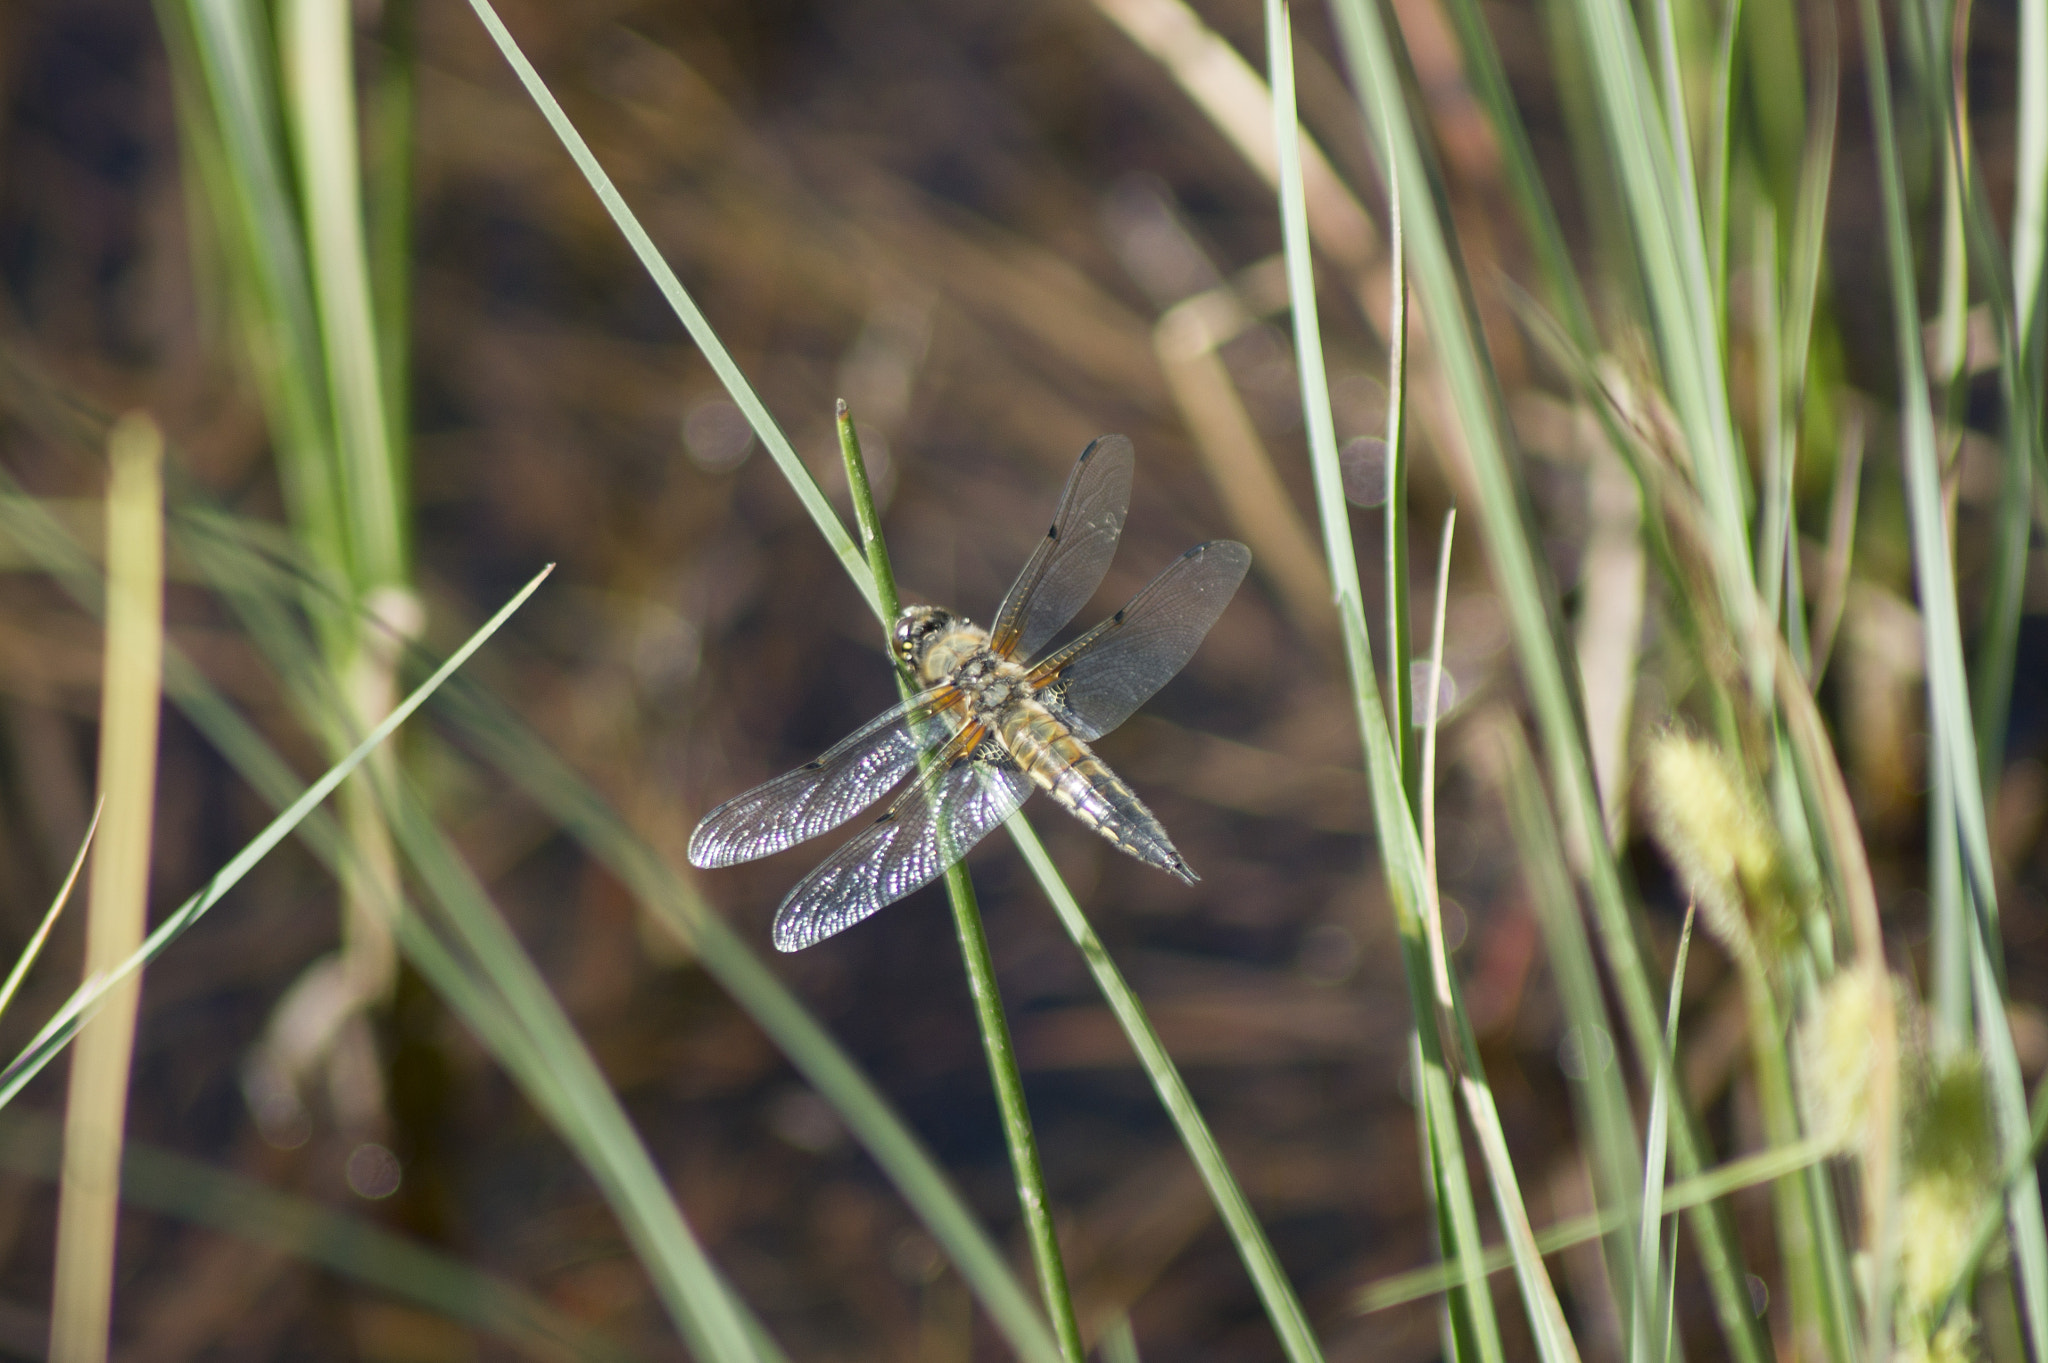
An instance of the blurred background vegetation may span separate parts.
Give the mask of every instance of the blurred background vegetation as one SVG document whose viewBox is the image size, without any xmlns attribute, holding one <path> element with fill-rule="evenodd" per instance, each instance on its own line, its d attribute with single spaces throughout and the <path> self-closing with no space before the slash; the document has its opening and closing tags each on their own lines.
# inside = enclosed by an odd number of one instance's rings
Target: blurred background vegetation
<svg viewBox="0 0 2048 1363">
<path fill-rule="evenodd" d="M 1331 1358 L 1436 1358 L 1442 1309 L 1428 1300 L 1361 1315 L 1365 1286 L 1428 1262 L 1437 1226 L 1413 1109 L 1411 1016 L 1316 521 L 1270 164 L 1270 112 L 1174 28 L 1190 13 L 1263 68 L 1262 13 L 1250 2 L 507 4 L 503 16 L 841 514 L 851 516 L 832 422 L 842 396 L 859 422 L 899 577 L 910 598 L 986 618 L 1039 535 L 1073 456 L 1096 434 L 1121 431 L 1140 455 L 1125 543 L 1104 588 L 1104 610 L 1190 544 L 1232 535 L 1253 545 L 1253 577 L 1181 678 L 1101 747 L 1204 877 L 1192 889 L 1117 854 L 1039 801 L 1028 807 L 1051 852 L 1182 1068 Z M 468 676 L 491 689 L 672 868 L 711 805 L 820 751 L 895 698 L 860 594 L 466 6 L 387 0 L 340 13 L 355 61 L 322 69 L 318 6 L 19 1 L 0 10 L 0 469 L 91 546 L 109 418 L 146 410 L 168 440 L 169 638 L 304 779 L 327 766 L 391 705 L 403 644 L 452 646 L 546 561 L 563 566 Z M 403 820 L 367 793 L 343 799 L 339 877 L 289 843 L 146 975 L 128 1113 L 128 1201 L 120 1217 L 113 1351 L 119 1358 L 384 1359 L 683 1355 L 657 1273 L 543 1098 L 432 969 L 391 948 L 376 903 L 401 890 Z M 1755 451 L 1785 422 L 1818 692 L 1865 837 L 1893 967 L 1922 980 L 1930 955 L 1929 710 L 1895 407 L 1900 382 L 1856 7 L 1749 0 L 1729 111 L 1711 109 L 1720 6 L 1645 7 L 1677 16 L 1694 119 L 1737 130 L 1721 312 L 1730 404 Z M 702 946 L 446 719 L 400 736 L 400 762 L 449 842 L 497 902 L 737 1296 L 795 1359 L 994 1358 L 1006 1346 L 840 1115 L 700 960 Z M 1537 547 L 1576 643 L 1593 765 L 1665 979 L 1688 896 L 1647 833 L 1630 781 L 1648 735 L 1713 722 L 1711 672 L 1641 528 L 1635 485 L 1529 297 L 1559 308 L 1452 17 L 1469 7 L 1393 0 L 1518 451 Z M 1125 1313 L 1150 1360 L 1279 1356 L 1253 1286 L 1122 1033 L 1018 858 L 1002 839 L 973 858 L 1079 1313 L 1091 1339 Z M 1411 585 L 1421 619 L 1447 593 L 1444 663 L 1459 702 L 1443 724 L 1435 833 L 1446 942 L 1519 1172 L 1539 1225 L 1591 1209 L 1572 1086 L 1615 1042 L 1568 1029 L 1531 871 L 1509 836 L 1514 764 L 1500 756 L 1526 707 L 1507 614 L 1474 518 L 1437 582 L 1437 528 L 1453 503 L 1472 503 L 1453 414 L 1411 396 Z M 771 964 L 896 1106 L 1029 1281 L 1008 1159 L 942 897 L 934 889 L 829 943 Z M 0 539 L 0 949 L 25 943 L 62 880 L 92 814 L 102 638 L 96 622 L 20 541 Z M 1599 323 L 1617 390 L 1640 384 L 1644 429 L 1664 431 L 1623 213 L 1564 3 L 1479 6 Z M 1295 15 L 1301 121 L 1320 148 L 1308 174 L 1308 224 L 1325 267 L 1321 331 L 1339 442 L 1386 434 L 1387 205 L 1332 21 L 1319 7 Z M 2027 558 L 2009 725 L 1986 764 L 2011 1033 L 2030 1084 L 2048 1060 L 2048 588 Z M 1929 324 L 1967 635 L 1993 608 L 2005 409 L 1987 312 Z M 60 1077 L 37 1079 L 1 1118 L 0 1351 L 42 1357 L 51 1294 Z M 161 910 L 199 887 L 270 813 L 203 723 L 167 708 L 158 765 L 152 896 Z M 1719 1159 L 1764 1148 L 1739 960 L 1696 940 L 1685 979 L 1679 1078 Z M 1810 400 L 1788 417 L 1754 263 L 1789 251 L 1805 147 L 1832 51 L 1841 79 L 1809 366 Z M 2010 221 L 2020 5 L 1977 0 L 1953 58 L 1988 207 Z M 1941 65 L 1906 34 L 1896 54 L 1903 166 L 1925 243 L 1944 236 L 1942 126 L 1918 114 L 1913 78 Z M 694 881 L 710 908 L 755 950 L 812 848 Z M 11 1047 L 54 1012 L 79 977 L 82 916 L 63 921 L 1 1026 Z M 1618 1357 L 1619 1323 L 1595 1248 L 1551 1260 L 1581 1349 Z M 242 128 L 208 56 L 235 34 L 278 45 L 254 62 L 294 114 Z M 1767 1190 L 1740 1191 L 1729 1206 L 1767 1323 L 1787 1329 Z M 1681 1255 L 1678 1336 L 1706 1357 L 1724 1349 L 1698 1270 Z M 320 124 L 295 103 L 321 79 L 353 81 L 355 122 Z M 1365 601 L 1386 596 L 1382 521 L 1354 513 Z M 252 545 L 281 588 L 205 546 Z M 1501 1327 L 1514 1357 L 1529 1339 L 1503 1280 Z M 1927 244 L 1918 263 L 1931 301 L 1952 262 Z"/>
</svg>

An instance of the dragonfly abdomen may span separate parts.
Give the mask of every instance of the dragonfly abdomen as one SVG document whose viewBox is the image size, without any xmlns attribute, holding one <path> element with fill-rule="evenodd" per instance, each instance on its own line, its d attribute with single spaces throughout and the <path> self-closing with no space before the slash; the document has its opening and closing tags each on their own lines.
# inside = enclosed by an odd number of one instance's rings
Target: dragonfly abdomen
<svg viewBox="0 0 2048 1363">
<path fill-rule="evenodd" d="M 1198 879 L 1173 846 L 1162 825 L 1131 789 L 1064 724 L 1042 704 L 1028 701 L 1012 705 L 998 724 L 998 734 L 1013 760 L 1051 799 L 1121 849 L 1190 883 Z"/>
</svg>

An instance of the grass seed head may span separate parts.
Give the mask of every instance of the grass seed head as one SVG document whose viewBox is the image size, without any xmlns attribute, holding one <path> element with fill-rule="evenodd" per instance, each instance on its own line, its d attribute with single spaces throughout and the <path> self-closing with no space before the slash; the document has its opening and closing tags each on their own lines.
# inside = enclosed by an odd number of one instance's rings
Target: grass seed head
<svg viewBox="0 0 2048 1363">
<path fill-rule="evenodd" d="M 1781 958 L 1797 932 L 1793 895 L 1779 840 L 1760 800 L 1745 777 L 1716 748 L 1674 730 L 1653 740 L 1646 760 L 1652 831 L 1697 904 L 1708 931 L 1747 970 L 1767 970 Z"/>
</svg>

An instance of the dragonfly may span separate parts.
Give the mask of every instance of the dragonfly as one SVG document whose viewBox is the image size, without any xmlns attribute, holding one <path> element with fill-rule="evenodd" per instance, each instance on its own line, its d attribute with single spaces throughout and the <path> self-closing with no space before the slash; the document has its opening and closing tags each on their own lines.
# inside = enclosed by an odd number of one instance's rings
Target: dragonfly
<svg viewBox="0 0 2048 1363">
<path fill-rule="evenodd" d="M 1051 523 L 986 629 L 934 605 L 908 605 L 891 625 L 891 650 L 921 689 L 811 762 L 719 805 L 694 829 L 687 856 L 699 868 L 725 867 L 782 851 L 848 822 L 915 773 L 915 779 L 876 818 L 800 881 L 781 904 L 772 927 L 775 947 L 799 951 L 849 927 L 943 874 L 1038 789 L 1123 851 L 1190 884 L 1198 879 L 1154 815 L 1087 745 L 1115 728 L 1185 666 L 1234 594 L 1250 566 L 1250 550 L 1235 541 L 1213 540 L 1186 551 L 1117 612 L 1065 645 L 1037 657 L 1092 597 L 1111 563 L 1125 520 L 1135 464 L 1130 440 L 1107 434 L 1081 452 Z"/>
</svg>

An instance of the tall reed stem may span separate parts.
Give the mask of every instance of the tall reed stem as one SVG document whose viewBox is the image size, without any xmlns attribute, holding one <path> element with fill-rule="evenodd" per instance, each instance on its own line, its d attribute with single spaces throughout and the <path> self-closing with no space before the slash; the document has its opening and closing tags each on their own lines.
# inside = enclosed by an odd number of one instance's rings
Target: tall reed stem
<svg viewBox="0 0 2048 1363">
<path fill-rule="evenodd" d="M 946 871 L 945 880 L 979 1026 L 1001 1114 L 1013 1172 L 1045 1299 L 1063 1354 L 1070 1363 L 1080 1363 L 1085 1354 L 1054 1225 L 1046 1197 L 1043 1174 L 1014 1049 L 975 892 L 964 862 L 957 862 Z M 836 417 L 837 430 L 858 527 L 886 625 L 900 612 L 900 600 L 853 420 L 845 401 L 839 401 Z M 898 685 L 906 699 L 914 692 L 913 682 L 899 668 Z"/>
</svg>

